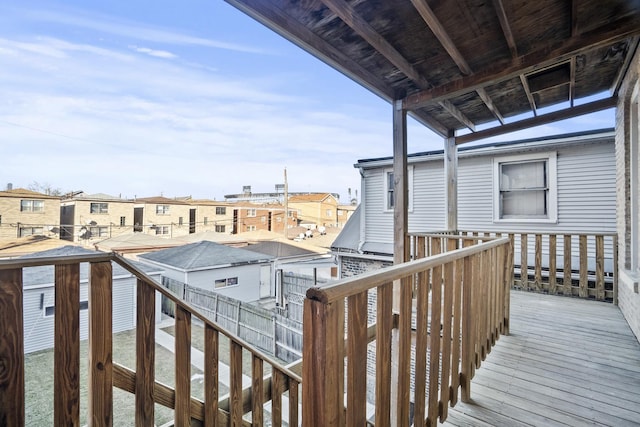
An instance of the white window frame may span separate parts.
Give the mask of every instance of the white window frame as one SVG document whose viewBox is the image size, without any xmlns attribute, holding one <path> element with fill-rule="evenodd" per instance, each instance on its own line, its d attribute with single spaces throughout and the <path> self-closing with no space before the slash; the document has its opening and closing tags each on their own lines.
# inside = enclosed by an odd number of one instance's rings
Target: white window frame
<svg viewBox="0 0 640 427">
<path fill-rule="evenodd" d="M 228 278 L 218 279 L 214 280 L 214 289 L 220 289 L 230 287 L 239 286 L 238 279 L 238 277 L 232 277 Z"/>
<path fill-rule="evenodd" d="M 90 202 L 90 213 L 93 214 L 108 214 L 108 203 L 104 202 Z"/>
<path fill-rule="evenodd" d="M 226 226 L 224 225 L 215 225 L 215 232 L 223 233 L 226 232 Z"/>
<path fill-rule="evenodd" d="M 498 157 L 493 159 L 493 223 L 557 223 L 558 219 L 557 194 L 557 152 L 553 152 L 537 153 Z M 507 163 L 525 163 L 535 161 L 547 161 L 547 185 L 548 187 L 547 214 L 546 218 L 536 217 L 508 218 L 500 218 L 500 165 Z"/>
<path fill-rule="evenodd" d="M 105 226 L 91 226 L 89 230 L 90 232 L 90 236 L 93 237 L 108 237 L 109 235 L 109 227 Z"/>
<path fill-rule="evenodd" d="M 44 212 L 44 200 L 36 199 L 24 199 L 20 201 L 20 212 L 29 212 L 33 213 Z"/>
<path fill-rule="evenodd" d="M 247 210 L 247 217 L 256 217 L 257 213 L 257 210 L 254 208 L 250 208 L 248 209 Z"/>
<path fill-rule="evenodd" d="M 169 226 L 167 225 L 159 225 L 161 226 L 156 226 L 155 230 L 155 234 L 158 235 L 169 235 Z"/>
<path fill-rule="evenodd" d="M 393 168 L 384 168 L 383 171 L 383 186 L 384 190 L 383 197 L 383 212 L 394 212 L 394 207 L 389 205 L 388 201 L 389 185 L 389 180 L 388 175 L 393 173 Z M 414 176 L 414 165 L 408 165 L 407 170 L 408 194 L 408 211 L 413 212 Z M 396 199 L 394 196 L 394 204 Z"/>
<path fill-rule="evenodd" d="M 226 207 L 216 207 L 216 215 L 226 215 Z"/>
<path fill-rule="evenodd" d="M 47 318 L 54 317 L 55 313 L 55 304 L 50 304 L 42 306 L 43 317 Z M 79 307 L 80 311 L 88 310 L 88 300 L 81 300 L 80 303 Z"/>
<path fill-rule="evenodd" d="M 156 207 L 156 215 L 169 215 L 170 211 L 170 205 L 164 204 L 157 204 Z"/>
</svg>

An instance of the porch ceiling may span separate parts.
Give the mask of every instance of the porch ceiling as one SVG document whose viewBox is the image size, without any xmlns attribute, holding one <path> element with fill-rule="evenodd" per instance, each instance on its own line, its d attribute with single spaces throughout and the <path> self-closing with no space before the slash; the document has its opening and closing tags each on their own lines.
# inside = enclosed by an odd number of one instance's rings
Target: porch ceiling
<svg viewBox="0 0 640 427">
<path fill-rule="evenodd" d="M 225 0 L 388 101 L 401 100 L 411 115 L 442 136 L 464 129 L 474 131 L 477 125 L 494 122 L 493 134 L 613 107 L 621 79 L 637 46 L 640 33 L 640 0 L 543 0 L 514 2 L 497 0 Z M 608 90 L 612 97 L 608 100 L 574 107 L 573 101 Z M 505 119 L 528 112 L 531 119 L 505 127 Z M 561 111 L 550 116 L 538 114 L 538 109 L 559 104 Z M 473 140 L 474 136 L 467 136 L 462 142 Z M 491 135 L 483 131 L 477 138 Z"/>
</svg>

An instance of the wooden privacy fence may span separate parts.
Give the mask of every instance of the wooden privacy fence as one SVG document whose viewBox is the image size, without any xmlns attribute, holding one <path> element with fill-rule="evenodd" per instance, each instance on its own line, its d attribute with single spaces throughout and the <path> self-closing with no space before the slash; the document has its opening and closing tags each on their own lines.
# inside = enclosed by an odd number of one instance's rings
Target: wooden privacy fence
<svg viewBox="0 0 640 427">
<path fill-rule="evenodd" d="M 285 309 L 275 311 L 267 309 L 226 296 L 217 292 L 195 287 L 166 277 L 162 277 L 162 285 L 183 300 L 213 321 L 255 347 L 271 354 L 286 362 L 293 362 L 302 358 L 303 339 L 302 334 L 302 306 L 305 292 L 316 283 L 312 277 L 298 276 L 291 274 L 284 274 L 282 290 L 284 298 L 287 302 Z M 163 312 L 175 318 L 175 306 L 171 299 L 163 298 L 162 305 Z"/>
<path fill-rule="evenodd" d="M 260 352 L 232 333 L 217 325 L 158 284 L 125 259 L 114 254 L 97 253 L 89 255 L 0 261 L 0 413 L 0 425 L 21 426 L 25 424 L 23 301 L 22 270 L 33 266 L 51 265 L 55 270 L 54 423 L 58 426 L 78 426 L 80 422 L 80 299 L 80 263 L 89 263 L 89 292 L 88 309 L 89 333 L 88 346 L 89 368 L 87 395 L 81 398 L 88 400 L 88 425 L 112 426 L 113 420 L 113 386 L 135 394 L 135 426 L 154 426 L 154 403 L 174 409 L 175 426 L 189 426 L 193 420 L 205 426 L 234 425 L 262 425 L 268 420 L 273 426 L 281 426 L 283 419 L 283 400 L 288 399 L 288 425 L 299 425 L 298 392 L 301 377 Z M 112 361 L 112 262 L 116 262 L 137 277 L 136 370 L 131 370 Z M 155 381 L 155 305 L 156 291 L 175 302 L 175 389 Z M 193 316 L 204 323 L 204 400 L 191 398 L 191 325 Z M 230 381 L 229 399 L 220 399 L 219 380 L 220 333 L 229 339 Z M 251 386 L 243 389 L 242 351 L 249 352 L 252 361 Z M 272 376 L 264 376 L 265 363 L 271 367 Z M 250 412 L 250 422 L 242 418 Z M 263 408 L 270 403 L 269 413 Z"/>
<path fill-rule="evenodd" d="M 304 335 L 302 399 L 303 405 L 303 425 L 308 426 L 363 426 L 367 421 L 367 407 L 373 408 L 375 427 L 419 425 L 433 425 L 446 419 L 449 405 L 455 405 L 459 397 L 464 401 L 470 400 L 470 380 L 500 334 L 508 333 L 509 299 L 509 270 L 512 259 L 511 244 L 508 238 L 486 238 L 484 243 L 476 243 L 477 239 L 454 236 L 415 237 L 414 245 L 416 260 L 340 281 L 328 286 L 308 290 L 304 310 Z M 377 292 L 375 316 L 370 316 L 368 306 L 369 292 Z M 399 287 L 399 313 L 393 313 L 394 281 Z M 376 318 L 375 325 L 367 326 L 367 318 Z M 374 396 L 373 401 L 367 401 L 367 394 Z M 368 379 L 372 370 L 374 377 L 373 382 Z M 373 393 L 368 393 L 367 387 L 374 387 Z M 412 351 L 416 359 L 412 364 Z"/>
<path fill-rule="evenodd" d="M 613 302 L 617 305 L 617 264 L 618 260 L 617 243 L 617 233 L 595 233 L 589 234 L 559 233 L 511 232 L 502 234 L 510 238 L 514 247 L 514 260 L 515 268 L 514 286 L 518 289 Z M 494 232 L 462 231 L 459 234 L 471 237 L 494 237 L 501 234 Z"/>
</svg>

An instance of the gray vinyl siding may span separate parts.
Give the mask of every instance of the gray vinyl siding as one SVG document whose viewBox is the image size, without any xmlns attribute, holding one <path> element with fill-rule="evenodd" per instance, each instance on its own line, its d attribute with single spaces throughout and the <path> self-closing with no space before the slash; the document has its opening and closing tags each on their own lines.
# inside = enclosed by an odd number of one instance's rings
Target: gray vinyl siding
<svg viewBox="0 0 640 427">
<path fill-rule="evenodd" d="M 375 243 L 393 243 L 393 212 L 385 211 L 386 196 L 384 193 L 385 189 L 384 174 L 385 167 L 371 170 L 367 170 L 363 179 L 366 179 L 365 189 L 366 193 L 364 198 L 365 202 L 365 231 L 365 241 Z"/>
<path fill-rule="evenodd" d="M 458 173 L 458 222 L 460 230 L 483 231 L 546 233 L 614 233 L 616 229 L 616 175 L 614 145 L 612 140 L 568 146 L 527 149 L 526 154 L 555 152 L 557 157 L 557 223 L 522 222 L 518 223 L 495 222 L 493 216 L 493 159 L 526 153 L 522 151 L 511 150 L 508 154 L 489 153 L 485 155 L 470 156 L 464 153 L 460 155 Z M 444 230 L 446 211 L 444 192 L 444 172 L 443 161 L 441 157 L 414 163 L 413 184 L 413 211 L 409 213 L 409 232 Z M 385 244 L 392 249 L 393 239 L 393 213 L 384 211 L 384 182 L 383 171 L 391 165 L 366 169 L 364 175 L 366 232 L 365 241 Z M 605 241 L 606 257 L 612 254 L 612 240 L 608 237 Z M 573 256 L 578 253 L 578 238 L 574 237 Z M 594 238 L 588 240 L 589 251 L 594 250 Z M 560 239 L 558 239 L 558 255 L 562 255 Z M 543 243 L 547 248 L 547 239 Z"/>
<path fill-rule="evenodd" d="M 443 230 L 445 225 L 446 210 L 444 188 L 444 167 L 442 161 L 437 162 L 425 162 L 413 165 L 414 170 L 413 175 L 413 211 L 409 213 L 408 224 L 409 232 L 421 232 L 427 230 Z"/>
<path fill-rule="evenodd" d="M 54 285 L 50 284 L 42 286 L 25 287 L 24 294 L 24 320 L 25 354 L 54 347 L 54 316 L 45 316 L 45 307 L 54 305 L 55 298 Z M 113 333 L 115 333 L 135 328 L 135 294 L 136 278 L 127 277 L 113 280 Z M 88 339 L 88 310 L 80 310 L 80 340 Z M 80 283 L 80 301 L 88 301 L 88 285 L 85 281 Z M 43 294 L 43 308 L 40 308 L 41 296 Z"/>
<path fill-rule="evenodd" d="M 251 264 L 251 265 L 216 268 L 205 270 L 186 272 L 180 270 L 176 270 L 165 266 L 164 276 L 183 283 L 185 282 L 192 287 L 196 287 L 210 291 L 245 302 L 251 302 L 260 299 L 260 270 L 262 266 L 271 264 Z M 215 280 L 227 278 L 238 277 L 238 285 L 215 289 Z"/>
</svg>

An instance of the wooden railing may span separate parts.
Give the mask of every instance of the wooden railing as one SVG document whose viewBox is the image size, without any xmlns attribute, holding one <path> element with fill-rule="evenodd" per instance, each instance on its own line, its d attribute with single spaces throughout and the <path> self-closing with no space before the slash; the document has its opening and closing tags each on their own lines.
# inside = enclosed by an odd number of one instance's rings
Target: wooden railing
<svg viewBox="0 0 640 427">
<path fill-rule="evenodd" d="M 617 303 L 617 233 L 594 233 L 590 234 L 515 232 L 502 234 L 510 238 L 514 246 L 514 287 L 523 290 L 606 301 Z M 494 237 L 501 234 L 494 232 L 460 231 L 461 235 L 479 237 Z"/>
<path fill-rule="evenodd" d="M 328 286 L 310 289 L 305 300 L 302 400 L 303 406 L 303 425 L 308 426 L 362 426 L 369 422 L 377 427 L 417 425 L 434 425 L 446 419 L 449 405 L 454 406 L 459 398 L 467 402 L 470 398 L 470 383 L 475 371 L 500 335 L 508 332 L 511 243 L 508 238 L 484 238 L 482 244 L 474 237 L 431 235 L 415 236 L 412 244 L 416 260 L 337 282 Z M 399 313 L 393 313 L 394 281 L 399 288 Z M 375 414 L 369 417 L 367 408 Z"/>
<path fill-rule="evenodd" d="M 271 425 L 280 426 L 283 420 L 283 399 L 288 399 L 288 425 L 299 425 L 299 387 L 301 376 L 264 355 L 214 323 L 163 288 L 125 259 L 113 254 L 97 253 L 83 256 L 25 259 L 0 261 L 0 426 L 25 426 L 25 369 L 23 320 L 23 269 L 36 266 L 55 266 L 54 407 L 54 425 L 59 426 L 78 426 L 80 422 L 80 263 L 89 263 L 88 315 L 89 329 L 88 349 L 89 367 L 87 399 L 88 403 L 87 425 L 110 426 L 113 420 L 113 386 L 135 394 L 135 425 L 140 426 L 154 426 L 154 403 L 174 409 L 175 426 L 184 426 L 200 423 L 205 426 L 235 425 L 262 425 L 268 417 Z M 112 362 L 112 261 L 117 263 L 137 277 L 136 366 L 135 371 Z M 175 334 L 175 387 L 170 387 L 155 381 L 155 305 L 156 291 L 176 303 Z M 191 342 L 193 317 L 204 323 L 204 400 L 191 398 Z M 230 341 L 230 389 L 228 397 L 219 396 L 219 342 L 223 335 Z M 251 387 L 242 389 L 242 351 L 251 353 L 252 362 Z M 266 365 L 271 367 L 271 376 L 264 375 Z M 269 402 L 271 411 L 265 412 L 264 405 Z M 251 422 L 242 418 L 250 412 Z"/>
</svg>

